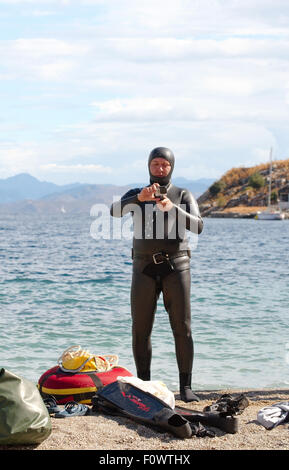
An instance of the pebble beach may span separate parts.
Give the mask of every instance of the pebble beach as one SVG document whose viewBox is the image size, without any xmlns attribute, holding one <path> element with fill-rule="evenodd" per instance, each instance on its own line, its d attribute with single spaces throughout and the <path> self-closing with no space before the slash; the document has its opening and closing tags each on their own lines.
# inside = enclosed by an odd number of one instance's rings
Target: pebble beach
<svg viewBox="0 0 289 470">
<path fill-rule="evenodd" d="M 19 447 L 1 446 L 1 450 L 16 450 L 55 451 L 63 450 L 67 451 L 78 450 L 101 451 L 128 451 L 155 451 L 167 453 L 169 451 L 198 451 L 265 450 L 273 451 L 280 450 L 289 450 L 289 423 L 281 424 L 269 431 L 257 421 L 257 414 L 260 409 L 266 406 L 271 406 L 277 402 L 289 400 L 289 390 L 282 389 L 278 390 L 267 389 L 257 390 L 242 390 L 205 391 L 197 393 L 202 401 L 185 404 L 178 400 L 179 396 L 175 393 L 176 405 L 195 410 L 202 411 L 204 407 L 213 403 L 225 393 L 230 393 L 234 398 L 243 392 L 249 401 L 249 405 L 238 417 L 239 425 L 237 434 L 228 434 L 217 428 L 211 428 L 215 433 L 215 437 L 199 437 L 193 436 L 188 439 L 180 439 L 167 432 L 163 432 L 135 422 L 127 418 L 104 415 L 98 412 L 90 412 L 88 416 L 73 417 L 62 419 L 52 417 L 52 431 L 49 437 L 38 446 L 23 446 Z M 110 452 L 110 456 L 115 455 Z"/>
</svg>

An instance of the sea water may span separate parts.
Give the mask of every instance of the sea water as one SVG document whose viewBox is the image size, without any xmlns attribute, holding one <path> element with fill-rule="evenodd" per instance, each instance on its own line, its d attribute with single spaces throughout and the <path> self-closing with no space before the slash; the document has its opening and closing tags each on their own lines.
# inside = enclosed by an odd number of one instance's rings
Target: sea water
<svg viewBox="0 0 289 470">
<path fill-rule="evenodd" d="M 91 236 L 93 219 L 89 214 L 67 214 L 51 215 L 33 214 L 3 215 L 0 221 L 0 366 L 37 383 L 41 374 L 54 365 L 64 350 L 73 345 L 79 345 L 95 354 L 117 354 L 121 365 L 136 374 L 131 346 L 130 286 L 131 276 L 131 241 L 128 237 L 118 238 L 98 238 Z M 204 219 L 204 232 L 196 239 L 192 239 L 191 278 L 192 330 L 195 352 L 193 374 L 193 389 L 198 390 L 229 388 L 289 387 L 289 322 L 288 243 L 289 221 L 257 221 L 253 219 Z M 178 375 L 173 337 L 166 312 L 160 296 L 152 336 L 153 353 L 152 366 L 152 379 L 161 380 L 172 390 L 178 390 Z"/>
</svg>

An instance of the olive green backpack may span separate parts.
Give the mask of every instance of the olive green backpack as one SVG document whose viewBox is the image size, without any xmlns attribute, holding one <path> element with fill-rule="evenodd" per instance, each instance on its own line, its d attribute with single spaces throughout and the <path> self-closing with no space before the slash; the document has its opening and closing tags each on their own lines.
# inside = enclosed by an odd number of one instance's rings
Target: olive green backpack
<svg viewBox="0 0 289 470">
<path fill-rule="evenodd" d="M 49 436 L 51 432 L 51 423 L 50 416 L 36 385 L 26 379 L 21 378 L 2 368 L 0 371 L 0 445 L 31 445 L 39 444 Z"/>
</svg>

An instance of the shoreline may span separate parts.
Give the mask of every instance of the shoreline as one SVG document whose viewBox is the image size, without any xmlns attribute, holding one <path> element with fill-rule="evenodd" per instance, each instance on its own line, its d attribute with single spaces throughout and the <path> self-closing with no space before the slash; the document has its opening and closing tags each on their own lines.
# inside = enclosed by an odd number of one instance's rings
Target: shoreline
<svg viewBox="0 0 289 470">
<path fill-rule="evenodd" d="M 204 218 L 239 218 L 254 219 L 258 213 L 266 211 L 267 207 L 263 206 L 246 206 L 240 205 L 235 207 L 219 210 L 216 208 L 212 207 L 209 209 L 202 212 L 201 216 Z M 284 219 L 289 219 L 289 213 L 288 209 L 286 210 L 281 210 L 284 215 Z"/>
<path fill-rule="evenodd" d="M 248 213 L 228 212 L 217 211 L 209 215 L 203 216 L 203 218 L 216 218 L 245 219 L 254 219 L 257 214 L 258 213 Z M 283 220 L 288 220 L 289 218 L 289 214 L 285 214 L 285 216 Z"/>
<path fill-rule="evenodd" d="M 249 406 L 238 416 L 238 432 L 234 434 L 227 434 L 217 428 L 209 428 L 214 430 L 216 437 L 199 437 L 193 436 L 188 439 L 180 439 L 167 432 L 161 432 L 146 425 L 137 423 L 127 418 L 108 415 L 98 412 L 91 412 L 86 416 L 66 418 L 65 419 L 51 418 L 52 426 L 52 431 L 49 437 L 37 446 L 0 446 L 0 450 L 38 450 L 42 451 L 53 450 L 127 451 L 147 451 L 156 450 L 164 452 L 185 450 L 189 451 L 198 450 L 289 450 L 288 423 L 281 424 L 269 431 L 257 421 L 257 414 L 260 409 L 266 406 L 271 406 L 280 401 L 289 401 L 289 389 L 225 389 L 221 390 L 197 391 L 200 402 L 185 403 L 179 400 L 179 395 L 175 392 L 176 405 L 197 411 L 202 411 L 205 406 L 211 405 L 226 392 L 234 397 L 242 393 L 249 399 Z"/>
</svg>

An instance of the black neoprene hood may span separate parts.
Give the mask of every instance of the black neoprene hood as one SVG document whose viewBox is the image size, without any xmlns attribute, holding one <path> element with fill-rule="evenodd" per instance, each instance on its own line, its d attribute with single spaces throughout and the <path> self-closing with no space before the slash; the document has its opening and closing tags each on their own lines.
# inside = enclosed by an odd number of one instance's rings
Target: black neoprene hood
<svg viewBox="0 0 289 470">
<path fill-rule="evenodd" d="M 148 166 L 150 177 L 150 182 L 151 184 L 155 183 L 159 183 L 162 187 L 170 183 L 171 177 L 174 167 L 175 160 L 173 152 L 169 149 L 165 147 L 157 147 L 151 151 L 148 161 Z M 151 161 L 156 158 L 163 158 L 168 161 L 171 165 L 171 169 L 168 175 L 164 177 L 158 177 L 151 174 L 150 169 L 150 165 Z"/>
</svg>

